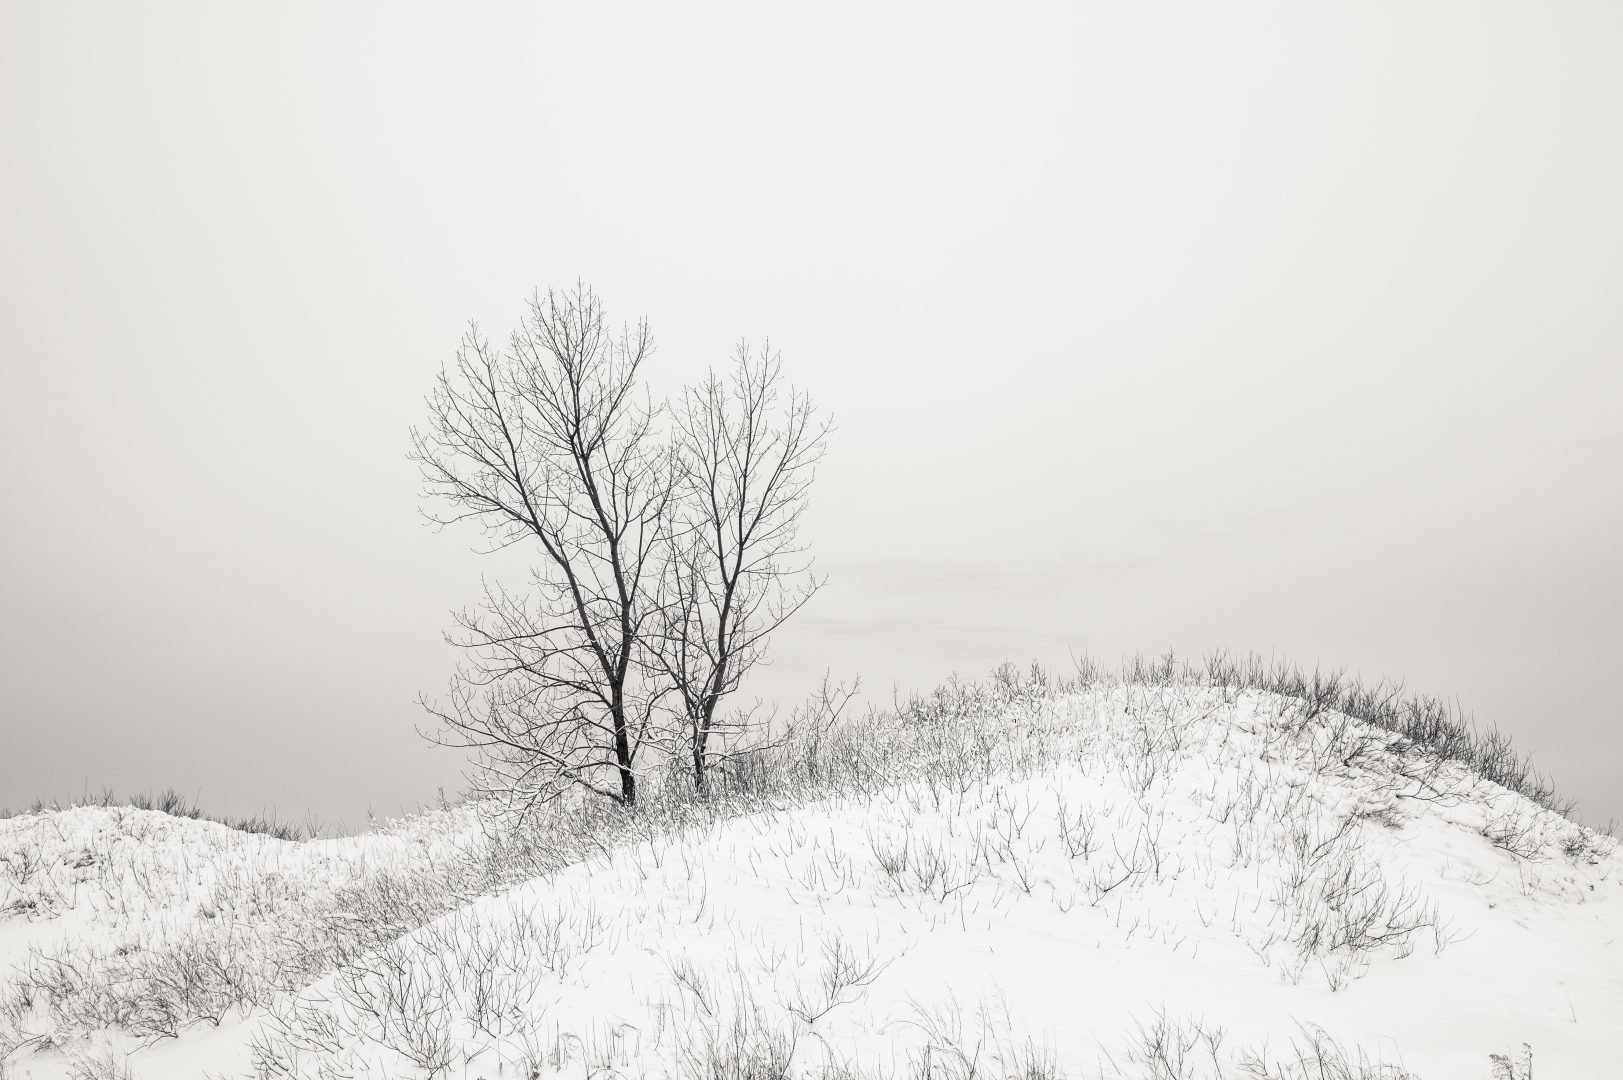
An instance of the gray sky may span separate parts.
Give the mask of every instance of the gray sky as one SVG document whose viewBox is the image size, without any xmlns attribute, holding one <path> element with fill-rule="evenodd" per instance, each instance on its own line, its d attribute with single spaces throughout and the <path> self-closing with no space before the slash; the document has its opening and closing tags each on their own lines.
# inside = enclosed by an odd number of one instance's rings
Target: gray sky
<svg viewBox="0 0 1623 1080">
<path fill-rule="evenodd" d="M 587 279 L 620 317 L 648 316 L 660 345 L 654 378 L 671 388 L 766 334 L 838 425 L 806 530 L 831 585 L 779 639 L 760 694 L 795 699 L 824 671 L 863 675 L 878 697 L 1012 661 L 1226 646 L 1405 679 L 1511 731 L 1595 821 L 1623 814 L 1623 722 L 1615 679 L 1623 649 L 1623 260 L 1623 6 L 1613 3 L 1086 4 L 1042 5 L 402 5 L 0 5 L 0 445 L 6 460 L 0 528 L 0 805 L 99 787 L 184 789 L 212 809 L 359 820 L 457 788 L 460 761 L 417 740 L 415 694 L 441 689 L 454 659 L 439 637 L 490 565 L 468 551 L 474 537 L 420 525 L 416 469 L 403 456 L 432 377 L 470 319 L 503 336 L 532 288 Z"/>
</svg>

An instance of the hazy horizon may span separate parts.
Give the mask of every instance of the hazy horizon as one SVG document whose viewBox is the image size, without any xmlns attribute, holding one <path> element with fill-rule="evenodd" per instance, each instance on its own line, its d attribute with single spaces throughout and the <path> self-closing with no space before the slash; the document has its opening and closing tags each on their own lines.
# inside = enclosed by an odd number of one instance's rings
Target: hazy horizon
<svg viewBox="0 0 1623 1080">
<path fill-rule="evenodd" d="M 616 320 L 647 316 L 659 346 L 649 377 L 664 392 L 725 361 L 740 337 L 781 348 L 787 375 L 837 422 L 804 531 L 829 587 L 774 640 L 775 664 L 743 692 L 793 705 L 822 677 L 861 678 L 875 701 L 1011 662 L 1227 648 L 1397 680 L 1505 729 L 1595 825 L 1623 816 L 1623 712 L 1610 677 L 1623 650 L 1623 408 L 1623 7 L 1588 3 L 1127 7 L 1051 3 L 990 10 L 950 5 L 828 5 L 813 18 L 749 5 L 458 8 L 10 5 L 0 8 L 0 195 L 9 211 L 0 268 L 6 510 L 0 544 L 1 807 L 99 790 L 182 790 L 213 812 L 320 816 L 354 825 L 458 788 L 462 760 L 417 738 L 417 694 L 441 692 L 456 658 L 440 636 L 494 564 L 471 553 L 473 534 L 425 528 L 406 433 L 470 319 L 503 338 L 533 289 L 590 282 Z"/>
</svg>

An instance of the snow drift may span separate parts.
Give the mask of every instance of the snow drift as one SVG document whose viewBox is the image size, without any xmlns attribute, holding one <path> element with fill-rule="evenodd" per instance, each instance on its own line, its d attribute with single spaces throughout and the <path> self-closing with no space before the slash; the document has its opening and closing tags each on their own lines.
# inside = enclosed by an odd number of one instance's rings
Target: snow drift
<svg viewBox="0 0 1623 1080">
<path fill-rule="evenodd" d="M 630 815 L 591 806 L 512 828 L 476 804 L 398 821 L 362 837 L 292 843 L 141 809 L 87 807 L 0 820 L 0 1077 L 826 1077 L 1463 1078 L 1618 1075 L 1623 1001 L 1623 858 L 1614 842 L 1397 734 L 1301 699 L 1254 689 L 1171 683 L 966 687 L 793 750 L 794 782 L 703 804 L 671 800 Z"/>
</svg>

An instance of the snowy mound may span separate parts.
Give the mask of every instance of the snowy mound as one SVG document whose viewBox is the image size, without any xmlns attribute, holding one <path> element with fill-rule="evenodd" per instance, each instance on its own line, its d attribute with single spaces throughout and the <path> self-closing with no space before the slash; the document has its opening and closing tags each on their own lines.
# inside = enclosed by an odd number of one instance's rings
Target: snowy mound
<svg viewBox="0 0 1623 1080">
<path fill-rule="evenodd" d="M 465 813 L 437 815 L 370 837 L 291 844 L 140 811 L 80 810 L 0 821 L 0 1046 L 13 1078 L 81 1075 L 295 1077 L 701 1076 L 1114 1077 L 1520 1077 L 1527 1043 L 1543 1076 L 1611 1076 L 1623 1003 L 1623 858 L 1612 841 L 1367 725 L 1275 695 L 1194 687 L 1104 687 L 951 716 L 897 736 L 929 769 L 880 786 L 647 828 L 494 889 L 503 844 Z"/>
</svg>

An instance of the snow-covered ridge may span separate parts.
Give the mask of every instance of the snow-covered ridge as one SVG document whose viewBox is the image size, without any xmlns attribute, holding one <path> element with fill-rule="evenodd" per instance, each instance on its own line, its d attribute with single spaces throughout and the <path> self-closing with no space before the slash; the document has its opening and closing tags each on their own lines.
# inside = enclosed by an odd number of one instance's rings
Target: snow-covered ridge
<svg viewBox="0 0 1623 1080">
<path fill-rule="evenodd" d="M 124 1061 L 134 1077 L 657 1075 L 1219 1077 L 1348 1076 L 1492 1077 L 1490 1057 L 1530 1044 L 1542 1076 L 1603 1077 L 1618 1067 L 1615 1032 L 1623 1011 L 1623 859 L 1614 842 L 1365 724 L 1272 694 L 1188 686 L 1102 686 L 1065 694 L 983 697 L 887 734 L 896 782 L 621 828 L 553 859 L 483 826 L 474 806 L 422 816 L 365 837 L 291 843 L 147 811 L 90 807 L 0 821 L 0 1045 L 12 1077 L 53 1077 Z"/>
</svg>

